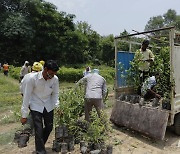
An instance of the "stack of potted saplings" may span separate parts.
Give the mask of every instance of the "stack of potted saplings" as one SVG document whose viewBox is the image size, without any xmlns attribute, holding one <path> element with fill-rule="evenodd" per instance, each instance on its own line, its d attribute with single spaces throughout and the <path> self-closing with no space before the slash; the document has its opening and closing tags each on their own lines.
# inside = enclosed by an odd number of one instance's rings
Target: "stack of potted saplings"
<svg viewBox="0 0 180 154">
<path fill-rule="evenodd" d="M 52 149 L 57 152 L 66 153 L 74 150 L 74 139 L 73 135 L 70 134 L 67 126 L 65 125 L 61 125 L 63 126 L 59 126 L 55 128 L 55 140 L 53 142 L 53 147 Z"/>
<path fill-rule="evenodd" d="M 74 137 L 75 131 L 73 134 L 72 131 L 68 128 L 72 128 L 76 126 L 77 121 L 82 114 L 83 110 L 84 102 L 83 97 L 82 90 L 78 88 L 79 89 L 68 91 L 63 91 L 60 95 L 60 106 L 56 109 L 55 116 L 55 122 L 56 126 L 55 131 L 55 139 L 53 142 L 53 148 L 51 148 L 55 151 L 63 153 L 67 153 L 69 151 L 73 151 L 74 149 Z M 76 130 L 76 134 L 78 134 L 77 132 Z"/>
<path fill-rule="evenodd" d="M 107 117 L 104 112 L 101 112 L 101 118 L 99 118 L 96 112 L 92 111 L 91 114 L 91 121 L 89 124 L 86 132 L 84 132 L 83 137 L 84 140 L 81 140 L 80 143 L 80 150 L 82 154 L 88 154 L 86 153 L 97 154 L 112 154 L 113 149 L 112 145 L 107 145 L 107 143 L 105 142 L 108 136 L 108 132 L 110 131 L 110 126 Z"/>
<path fill-rule="evenodd" d="M 26 147 L 27 145 L 28 140 L 29 142 L 29 138 L 32 134 L 33 136 L 34 129 L 33 122 L 30 114 L 27 119 L 27 122 L 23 125 L 22 125 L 21 129 L 16 131 L 15 134 L 14 138 L 14 142 L 18 143 L 18 147 L 21 148 Z"/>
<path fill-rule="evenodd" d="M 108 136 L 108 132 L 110 128 L 108 121 L 109 121 L 107 117 L 103 111 L 101 114 L 101 118 L 99 118 L 96 112 L 92 110 L 91 117 L 91 121 L 90 123 L 86 121 L 80 119 L 84 119 L 83 115 L 84 109 L 84 101 L 83 96 L 84 93 L 82 92 L 83 88 L 80 88 L 73 91 L 66 91 L 61 94 L 60 95 L 60 106 L 56 109 L 55 116 L 55 122 L 56 126 L 55 131 L 55 139 L 53 142 L 53 150 L 58 152 L 65 153 L 74 150 L 74 144 L 80 144 L 80 149 L 81 153 L 87 154 L 90 153 L 99 154 L 97 153 L 106 154 L 112 154 L 112 146 L 107 146 L 106 142 L 105 141 Z"/>
</svg>

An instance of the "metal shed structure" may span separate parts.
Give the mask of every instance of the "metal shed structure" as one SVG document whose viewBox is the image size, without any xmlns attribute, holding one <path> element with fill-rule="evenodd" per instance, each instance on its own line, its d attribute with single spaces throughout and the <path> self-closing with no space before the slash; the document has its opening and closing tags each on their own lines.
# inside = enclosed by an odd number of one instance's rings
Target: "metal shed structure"
<svg viewBox="0 0 180 154">
<path fill-rule="evenodd" d="M 166 28 L 157 29 L 149 31 L 135 33 L 124 36 L 115 37 L 115 70 L 116 74 L 115 81 L 115 93 L 116 101 L 112 111 L 111 117 L 111 121 L 118 125 L 122 125 L 140 132 L 145 134 L 154 138 L 162 139 L 164 138 L 167 125 L 172 126 L 170 125 L 175 125 L 175 132 L 180 136 L 180 72 L 179 68 L 180 52 L 180 32 L 176 31 L 174 27 L 164 27 Z M 165 31 L 165 30 L 169 32 L 169 36 L 168 41 L 169 39 L 170 55 L 170 79 L 171 87 L 170 96 L 171 96 L 170 100 L 171 108 L 170 110 L 150 108 L 144 106 L 144 107 L 139 106 L 139 104 L 132 104 L 128 102 L 118 100 L 121 93 L 130 94 L 134 93 L 133 87 L 128 87 L 126 84 L 122 84 L 123 79 L 119 79 L 120 77 L 118 74 L 119 71 L 117 66 L 119 62 L 123 62 L 125 59 L 120 53 L 117 48 L 118 42 L 123 40 L 124 38 L 128 38 L 134 36 L 156 32 L 161 31 Z M 132 44 L 139 44 L 136 42 L 132 42 L 127 39 L 126 42 L 128 42 L 130 49 Z M 132 58 L 124 62 L 129 68 L 128 63 Z"/>
</svg>

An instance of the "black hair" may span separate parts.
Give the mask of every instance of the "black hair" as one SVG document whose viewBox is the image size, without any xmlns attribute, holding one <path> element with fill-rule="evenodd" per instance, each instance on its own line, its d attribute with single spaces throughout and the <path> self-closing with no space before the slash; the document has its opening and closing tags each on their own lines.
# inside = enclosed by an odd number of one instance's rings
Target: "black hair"
<svg viewBox="0 0 180 154">
<path fill-rule="evenodd" d="M 149 45 L 149 40 L 144 40 L 142 43 L 142 45 Z"/>
<path fill-rule="evenodd" d="M 161 74 L 157 71 L 156 72 L 152 72 L 151 71 L 150 76 L 159 76 Z"/>
<path fill-rule="evenodd" d="M 57 61 L 52 60 L 49 60 L 45 62 L 44 67 L 44 68 L 48 68 L 46 69 L 51 70 L 56 72 L 60 69 L 59 68 L 56 62 Z"/>
</svg>

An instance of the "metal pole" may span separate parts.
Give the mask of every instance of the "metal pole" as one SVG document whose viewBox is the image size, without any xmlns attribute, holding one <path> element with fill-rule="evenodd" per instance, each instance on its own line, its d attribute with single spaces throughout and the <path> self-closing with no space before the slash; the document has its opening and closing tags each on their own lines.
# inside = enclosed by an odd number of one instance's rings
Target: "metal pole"
<svg viewBox="0 0 180 154">
<path fill-rule="evenodd" d="M 175 32 L 174 34 L 175 30 L 174 29 L 170 29 L 169 34 L 170 51 L 170 82 L 173 83 L 173 71 L 174 73 L 173 66 L 173 59 L 172 59 L 174 47 L 174 38 Z M 173 124 L 174 122 L 174 113 L 175 115 L 174 110 L 174 92 L 175 88 L 174 90 L 175 86 L 174 88 L 175 85 L 171 84 L 174 86 L 171 86 L 171 91 L 170 95 L 171 93 L 171 99 L 170 97 L 171 103 L 170 101 L 171 105 L 171 112 L 170 119 L 171 119 L 170 123 Z"/>
<path fill-rule="evenodd" d="M 169 41 L 163 41 L 159 39 L 146 34 L 142 34 L 152 39 L 162 42 L 169 43 Z M 138 33 L 139 33 L 139 32 L 135 30 L 131 30 Z"/>
<path fill-rule="evenodd" d="M 114 40 L 115 50 L 115 90 L 116 90 L 118 86 L 117 81 L 118 83 L 117 78 L 117 40 Z M 115 97 L 116 97 L 116 96 L 115 95 Z"/>
<path fill-rule="evenodd" d="M 132 43 L 130 41 L 129 43 L 129 51 L 131 51 L 132 47 Z"/>
<path fill-rule="evenodd" d="M 173 26 L 169 27 L 167 27 L 158 29 L 150 30 L 151 31 L 140 32 L 136 33 L 123 36 L 115 37 L 115 39 L 124 38 L 136 35 L 144 34 L 154 32 L 165 30 L 173 29 L 175 27 Z"/>
</svg>

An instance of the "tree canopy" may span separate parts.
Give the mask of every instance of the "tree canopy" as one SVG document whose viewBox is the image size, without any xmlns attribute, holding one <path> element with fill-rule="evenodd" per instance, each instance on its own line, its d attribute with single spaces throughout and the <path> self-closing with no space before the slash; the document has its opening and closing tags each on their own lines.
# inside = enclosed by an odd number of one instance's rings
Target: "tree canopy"
<svg viewBox="0 0 180 154">
<path fill-rule="evenodd" d="M 23 64 L 26 59 L 31 62 L 42 60 L 52 59 L 57 60 L 58 64 L 62 65 L 67 64 L 91 63 L 98 64 L 104 63 L 110 65 L 114 64 L 114 35 L 101 36 L 95 31 L 91 27 L 88 23 L 82 21 L 75 23 L 74 20 L 76 17 L 75 15 L 57 11 L 56 6 L 50 3 L 43 0 L 1 0 L 0 3 L 0 60 L 1 64 L 6 61 L 11 64 L 18 66 Z M 145 30 L 160 28 L 171 25 L 175 25 L 180 30 L 180 16 L 176 14 L 176 11 L 170 9 L 165 14 L 150 18 L 145 28 Z M 121 43 L 119 48 L 126 50 L 127 48 L 127 44 Z M 125 30 L 121 35 L 127 33 Z"/>
</svg>

